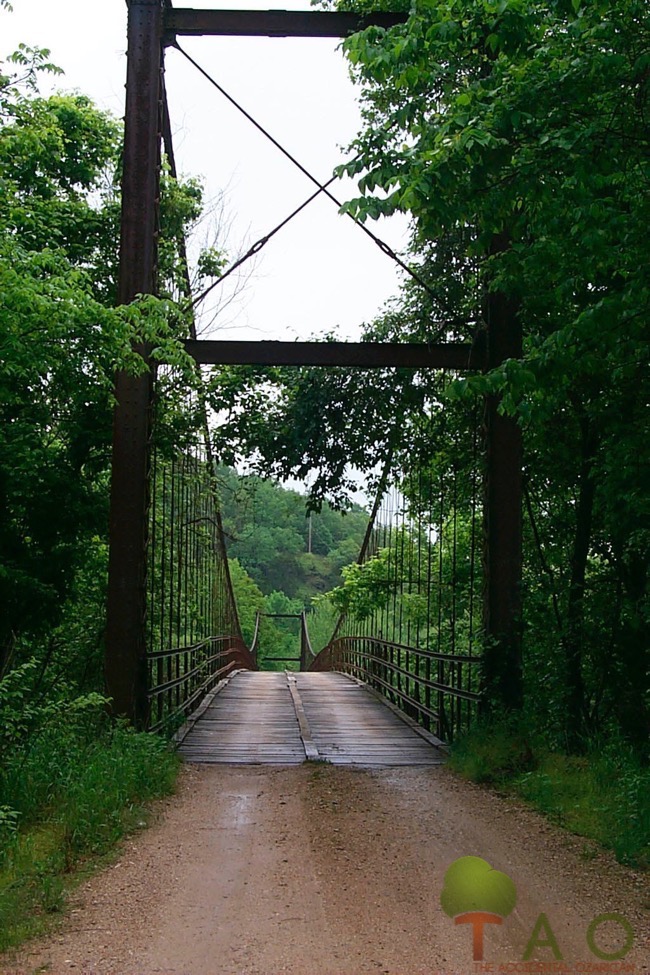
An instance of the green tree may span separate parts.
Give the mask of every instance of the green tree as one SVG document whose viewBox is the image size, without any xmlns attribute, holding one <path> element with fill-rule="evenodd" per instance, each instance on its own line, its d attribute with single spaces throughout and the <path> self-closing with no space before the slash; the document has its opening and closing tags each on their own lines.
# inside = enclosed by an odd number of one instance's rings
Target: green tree
<svg viewBox="0 0 650 975">
<path fill-rule="evenodd" d="M 314 595 L 332 588 L 338 580 L 340 568 L 358 554 L 367 524 L 367 514 L 358 504 L 344 514 L 324 503 L 320 512 L 311 513 L 312 554 L 308 554 L 309 520 L 306 510 L 307 497 L 293 490 L 288 490 L 271 480 L 252 475 L 240 476 L 232 469 L 222 468 L 220 472 L 222 506 L 229 553 L 238 559 L 267 596 L 276 589 L 307 606 Z"/>
<path fill-rule="evenodd" d="M 363 94 L 364 129 L 352 147 L 356 159 L 343 168 L 358 177 L 360 193 L 345 209 L 364 220 L 401 210 L 413 216 L 413 248 L 441 291 L 438 252 L 449 248 L 457 268 L 475 262 L 483 286 L 501 291 L 518 304 L 526 343 L 524 364 L 507 363 L 488 378 L 468 383 L 474 390 L 502 392 L 504 408 L 518 415 L 526 428 L 528 486 L 542 560 L 554 548 L 563 570 L 554 576 L 556 619 L 560 631 L 566 736 L 574 746 L 612 708 L 627 732 L 639 742 L 648 734 L 648 598 L 648 470 L 640 456 L 648 382 L 646 346 L 648 308 L 647 245 L 649 145 L 647 124 L 650 21 L 647 5 L 631 0 L 617 4 L 555 0 L 446 0 L 415 5 L 406 24 L 387 31 L 372 29 L 345 40 L 346 53 Z M 597 607 L 605 585 L 616 608 L 606 620 Z M 435 328 L 445 308 L 441 305 L 423 329 Z M 614 651 L 615 665 L 605 665 L 606 647 Z M 536 616 L 534 625 L 542 632 L 550 623 Z M 613 680 L 619 700 L 603 690 Z"/>
<path fill-rule="evenodd" d="M 424 404 L 468 403 L 450 414 L 458 432 L 467 430 L 474 395 L 499 394 L 503 410 L 517 417 L 524 430 L 526 457 L 526 683 L 529 703 L 546 697 L 543 687 L 554 686 L 545 715 L 558 739 L 577 749 L 586 735 L 615 725 L 644 749 L 650 725 L 650 639 L 648 602 L 650 475 L 647 459 L 648 333 L 648 113 L 650 14 L 641 0 L 613 4 L 592 0 L 417 0 L 404 24 L 385 30 L 374 27 L 345 39 L 344 50 L 362 97 L 363 127 L 342 170 L 358 180 L 359 192 L 343 209 L 364 221 L 400 211 L 412 217 L 411 258 L 429 289 L 412 283 L 365 333 L 368 338 L 429 341 L 442 337 L 474 340 L 484 326 L 492 295 L 501 294 L 517 308 L 524 333 L 524 361 L 507 361 L 490 373 L 447 385 L 437 376 L 386 371 L 366 377 L 351 371 L 265 370 L 236 370 L 213 381 L 215 405 L 231 410 L 223 435 L 246 455 L 254 436 L 265 472 L 315 473 L 312 502 L 345 498 L 350 463 L 366 472 L 393 452 L 401 466 L 410 464 L 400 447 L 410 443 Z M 344 8 L 373 9 L 382 4 L 352 0 Z M 442 440 L 432 440 L 432 454 L 440 452 Z"/>
<path fill-rule="evenodd" d="M 0 70 L 0 332 L 0 599 L 3 609 L 0 625 L 0 673 L 20 639 L 43 638 L 61 620 L 66 598 L 73 593 L 76 577 L 104 549 L 92 540 L 106 537 L 113 380 L 115 369 L 141 370 L 145 365 L 132 351 L 133 342 L 148 342 L 171 362 L 185 362 L 176 340 L 187 326 L 169 303 L 149 298 L 120 309 L 113 308 L 116 267 L 120 125 L 83 96 L 58 94 L 44 100 L 35 92 L 39 71 L 54 70 L 46 58 L 49 52 L 22 48 Z M 183 188 L 166 180 L 162 215 L 179 208 L 181 222 L 197 215 L 196 187 Z M 160 267 L 163 285 L 174 276 L 171 253 Z"/>
<path fill-rule="evenodd" d="M 231 577 L 242 633 L 245 643 L 250 647 L 253 641 L 257 614 L 264 612 L 265 606 L 264 595 L 254 581 L 235 557 L 229 560 Z"/>
</svg>

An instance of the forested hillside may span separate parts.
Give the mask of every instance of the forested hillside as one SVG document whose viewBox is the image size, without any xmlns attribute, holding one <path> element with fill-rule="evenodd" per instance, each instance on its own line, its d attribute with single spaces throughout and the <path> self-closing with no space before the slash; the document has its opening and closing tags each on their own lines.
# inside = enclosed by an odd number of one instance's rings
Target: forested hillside
<svg viewBox="0 0 650 975">
<path fill-rule="evenodd" d="M 368 513 L 358 505 L 343 514 L 326 503 L 319 512 L 307 513 L 306 496 L 255 476 L 240 477 L 231 469 L 220 469 L 220 494 L 229 554 L 238 560 L 266 595 L 278 589 L 291 598 L 301 600 L 307 608 L 314 595 L 325 592 L 338 584 L 342 567 L 355 560 L 358 555 L 367 525 Z"/>
<path fill-rule="evenodd" d="M 257 610 L 272 614 L 311 612 L 310 628 L 316 649 L 321 649 L 334 628 L 334 613 L 325 606 L 314 604 L 314 598 L 331 590 L 340 583 L 341 569 L 358 558 L 368 521 L 368 512 L 357 505 L 342 513 L 325 503 L 320 511 L 308 513 L 306 496 L 254 475 L 240 476 L 233 469 L 221 468 L 219 472 L 219 486 L 224 526 L 230 558 L 235 561 L 232 570 L 240 618 L 245 638 L 251 642 Z M 271 666 L 271 657 L 299 656 L 299 632 L 296 620 L 264 620 L 262 631 L 261 654 L 265 666 Z"/>
</svg>

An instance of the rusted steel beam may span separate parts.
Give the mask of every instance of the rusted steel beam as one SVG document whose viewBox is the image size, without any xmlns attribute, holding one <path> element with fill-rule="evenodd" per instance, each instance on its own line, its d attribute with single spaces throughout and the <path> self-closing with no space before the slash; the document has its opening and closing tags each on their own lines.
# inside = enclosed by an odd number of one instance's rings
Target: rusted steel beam
<svg viewBox="0 0 650 975">
<path fill-rule="evenodd" d="M 450 343 L 432 345 L 420 344 L 357 342 L 306 342 L 185 340 L 185 349 L 199 364 L 291 366 L 334 366 L 370 368 L 395 367 L 451 369 L 462 371 L 484 368 L 484 356 L 480 344 Z"/>
<path fill-rule="evenodd" d="M 114 715 L 124 715 L 143 728 L 148 718 L 147 670 L 145 653 L 146 555 L 148 508 L 148 468 L 152 372 L 136 378 L 123 372 L 116 376 L 110 516 L 110 543 L 105 674 Z M 140 293 L 153 293 L 155 288 L 159 170 L 159 114 L 163 13 L 161 0 L 130 0 L 128 7 L 128 39 L 126 105 L 122 187 L 122 207 L 118 301 L 127 304 Z M 135 348 L 146 359 L 147 349 Z"/>
<path fill-rule="evenodd" d="M 167 41 L 172 41 L 175 35 L 212 35 L 290 37 L 324 37 L 337 38 L 344 37 L 370 26 L 389 28 L 407 20 L 407 13 L 379 12 L 362 15 L 358 13 L 343 12 L 269 10 L 206 10 L 183 8 L 165 10 L 164 24 Z"/>
<path fill-rule="evenodd" d="M 261 616 L 266 618 L 283 619 L 301 619 L 303 614 L 297 613 L 260 613 Z"/>
</svg>

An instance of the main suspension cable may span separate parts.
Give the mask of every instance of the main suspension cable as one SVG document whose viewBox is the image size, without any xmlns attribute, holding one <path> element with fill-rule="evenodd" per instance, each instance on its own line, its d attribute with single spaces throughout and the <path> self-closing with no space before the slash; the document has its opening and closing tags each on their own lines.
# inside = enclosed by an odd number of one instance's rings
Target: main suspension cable
<svg viewBox="0 0 650 975">
<path fill-rule="evenodd" d="M 313 183 L 318 187 L 318 193 L 311 197 L 299 210 L 321 193 L 327 196 L 340 210 L 343 205 L 328 189 L 336 177 L 323 184 L 310 172 L 244 108 L 192 57 L 175 40 L 171 46 L 175 47 L 195 68 L 214 87 L 287 158 Z M 436 297 L 433 291 L 420 275 L 405 263 L 388 244 L 376 235 L 363 223 L 349 212 L 345 214 L 388 256 L 432 296 Z M 260 249 L 263 243 L 255 251 L 251 250 L 239 261 L 238 266 Z M 227 275 L 223 275 L 220 279 L 214 282 L 214 287 Z"/>
</svg>

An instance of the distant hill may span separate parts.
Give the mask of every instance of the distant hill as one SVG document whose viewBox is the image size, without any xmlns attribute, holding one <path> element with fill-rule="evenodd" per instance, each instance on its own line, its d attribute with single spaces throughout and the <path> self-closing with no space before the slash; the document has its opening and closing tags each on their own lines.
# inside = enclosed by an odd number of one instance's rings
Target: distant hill
<svg viewBox="0 0 650 975">
<path fill-rule="evenodd" d="M 356 504 L 348 513 L 341 513 L 324 504 L 321 513 L 306 514 L 306 497 L 295 490 L 289 490 L 275 482 L 255 476 L 243 476 L 228 467 L 219 470 L 221 504 L 229 556 L 236 559 L 266 596 L 274 592 L 281 592 L 308 608 L 313 597 L 339 585 L 341 568 L 357 558 L 367 526 L 368 512 Z"/>
</svg>

